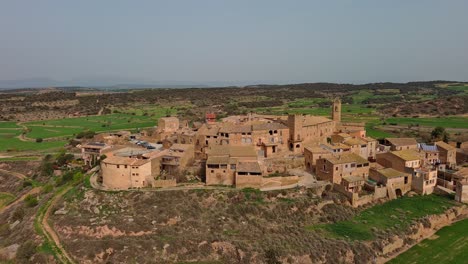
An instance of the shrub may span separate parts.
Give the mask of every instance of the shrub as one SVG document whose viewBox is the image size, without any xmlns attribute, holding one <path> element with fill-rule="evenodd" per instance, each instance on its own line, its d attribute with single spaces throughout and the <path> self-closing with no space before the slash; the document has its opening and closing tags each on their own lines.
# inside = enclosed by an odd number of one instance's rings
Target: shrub
<svg viewBox="0 0 468 264">
<path fill-rule="evenodd" d="M 38 201 L 37 198 L 31 195 L 28 195 L 27 197 L 26 195 L 25 202 L 28 207 L 36 207 L 34 206 L 38 205 Z"/>
<path fill-rule="evenodd" d="M 41 138 L 36 138 L 35 142 L 36 141 L 38 143 L 44 142 L 43 141 L 43 139 Z"/>
<path fill-rule="evenodd" d="M 14 222 L 18 220 L 21 221 L 24 217 L 25 213 L 23 207 L 19 207 L 13 212 L 12 217 L 12 221 Z"/>
<path fill-rule="evenodd" d="M 36 253 L 36 246 L 33 241 L 29 240 L 28 240 L 20 246 L 17 251 L 16 257 L 19 262 L 17 263 L 29 263 L 30 258 Z"/>
</svg>

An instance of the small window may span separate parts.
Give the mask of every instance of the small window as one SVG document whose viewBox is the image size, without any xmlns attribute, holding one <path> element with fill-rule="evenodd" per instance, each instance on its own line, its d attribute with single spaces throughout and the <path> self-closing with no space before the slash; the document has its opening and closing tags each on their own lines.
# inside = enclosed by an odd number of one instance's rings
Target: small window
<svg viewBox="0 0 468 264">
<path fill-rule="evenodd" d="M 120 168 L 120 166 L 118 165 L 115 166 L 118 168 Z"/>
<path fill-rule="evenodd" d="M 214 170 L 211 170 L 211 173 L 214 173 Z"/>
<path fill-rule="evenodd" d="M 125 165 L 124 168 L 127 169 L 127 165 Z"/>
</svg>

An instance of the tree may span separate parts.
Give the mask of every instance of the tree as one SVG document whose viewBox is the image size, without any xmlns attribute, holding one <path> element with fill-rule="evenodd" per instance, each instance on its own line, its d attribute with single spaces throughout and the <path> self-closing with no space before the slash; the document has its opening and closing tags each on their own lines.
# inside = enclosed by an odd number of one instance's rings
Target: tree
<svg viewBox="0 0 468 264">
<path fill-rule="evenodd" d="M 431 133 L 431 137 L 434 141 L 440 139 L 441 139 L 445 142 L 447 142 L 449 139 L 448 133 L 446 132 L 445 128 L 439 126 L 435 128 L 434 128 Z"/>
</svg>

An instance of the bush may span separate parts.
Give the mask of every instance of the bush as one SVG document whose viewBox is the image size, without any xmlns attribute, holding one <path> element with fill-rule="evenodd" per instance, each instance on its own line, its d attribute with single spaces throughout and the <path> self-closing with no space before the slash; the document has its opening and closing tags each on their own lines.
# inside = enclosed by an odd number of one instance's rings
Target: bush
<svg viewBox="0 0 468 264">
<path fill-rule="evenodd" d="M 30 207 L 36 207 L 34 206 L 38 205 L 38 201 L 36 197 L 31 195 L 27 195 L 29 196 L 26 196 L 25 200 L 24 200 L 27 206 Z"/>
<path fill-rule="evenodd" d="M 86 130 L 88 131 L 83 131 L 77 134 L 76 137 L 78 139 L 84 138 L 89 139 L 93 138 L 95 136 L 95 132 L 94 131 Z M 103 128 L 104 127 L 107 125 L 103 124 Z"/>
<path fill-rule="evenodd" d="M 35 142 L 36 141 L 38 143 L 44 142 L 43 141 L 43 139 L 41 138 L 36 138 Z"/>
<path fill-rule="evenodd" d="M 36 246 L 33 241 L 29 240 L 28 240 L 19 247 L 17 251 L 16 257 L 18 261 L 18 263 L 28 263 L 30 262 L 30 258 L 36 253 Z"/>
<path fill-rule="evenodd" d="M 19 207 L 13 212 L 12 217 L 12 221 L 14 222 L 18 220 L 21 221 L 24 217 L 25 213 L 23 207 Z"/>
<path fill-rule="evenodd" d="M 29 186 L 32 186 L 32 182 L 28 180 L 24 180 L 22 185 L 24 189 L 25 188 Z"/>
</svg>

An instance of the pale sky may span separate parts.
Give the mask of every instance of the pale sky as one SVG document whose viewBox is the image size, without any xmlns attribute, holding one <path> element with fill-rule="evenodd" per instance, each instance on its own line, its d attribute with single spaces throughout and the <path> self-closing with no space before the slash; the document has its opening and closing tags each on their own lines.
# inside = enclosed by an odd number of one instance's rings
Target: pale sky
<svg viewBox="0 0 468 264">
<path fill-rule="evenodd" d="M 178 82 L 283 83 L 306 82 L 348 82 L 355 83 L 391 81 L 400 82 L 423 80 L 468 80 L 468 1 L 397 0 L 387 1 L 364 0 L 352 1 L 312 1 L 238 0 L 234 1 L 209 0 L 128 1 L 110 0 L 30 0 L 0 1 L 0 80 L 8 80 L 43 77 L 67 82 L 94 81 L 146 83 L 172 81 Z"/>
</svg>

